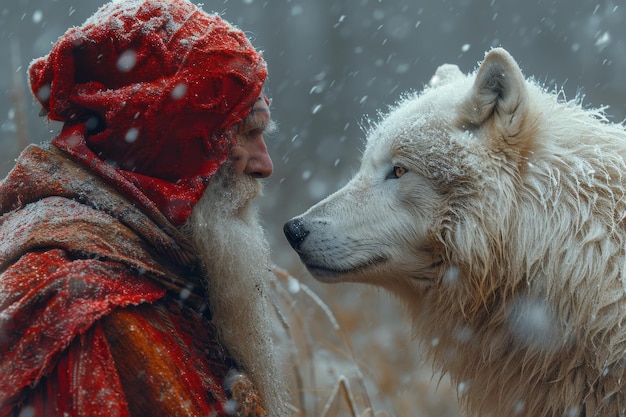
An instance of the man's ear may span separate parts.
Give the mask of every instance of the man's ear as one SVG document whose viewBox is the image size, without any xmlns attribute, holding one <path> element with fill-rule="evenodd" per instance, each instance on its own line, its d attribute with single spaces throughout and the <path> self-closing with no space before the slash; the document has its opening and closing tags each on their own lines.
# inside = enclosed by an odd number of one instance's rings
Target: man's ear
<svg viewBox="0 0 626 417">
<path fill-rule="evenodd" d="M 501 48 L 496 48 L 488 52 L 478 70 L 474 84 L 463 106 L 461 114 L 461 124 L 469 128 L 488 128 L 491 132 L 491 137 L 497 136 L 503 139 L 510 145 L 517 143 L 523 136 L 524 125 L 529 111 L 529 106 L 525 79 L 518 65 L 508 52 Z"/>
</svg>

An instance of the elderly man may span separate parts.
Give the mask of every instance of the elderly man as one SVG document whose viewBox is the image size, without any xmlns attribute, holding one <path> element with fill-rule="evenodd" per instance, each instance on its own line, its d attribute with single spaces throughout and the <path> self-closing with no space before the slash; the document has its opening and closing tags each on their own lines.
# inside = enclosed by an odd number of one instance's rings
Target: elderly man
<svg viewBox="0 0 626 417">
<path fill-rule="evenodd" d="M 260 193 L 260 180 L 270 175 L 273 167 L 262 136 L 272 125 L 263 86 L 267 74 L 265 62 L 242 32 L 215 15 L 209 15 L 186 0 L 132 0 L 107 4 L 81 26 L 67 31 L 54 45 L 49 55 L 34 61 L 29 70 L 31 89 L 50 119 L 64 122 L 61 133 L 47 145 L 27 147 L 0 188 L 0 417 L 21 415 L 38 416 L 278 416 L 287 415 L 278 361 L 272 345 L 264 277 L 270 266 L 267 245 L 251 200 Z"/>
</svg>

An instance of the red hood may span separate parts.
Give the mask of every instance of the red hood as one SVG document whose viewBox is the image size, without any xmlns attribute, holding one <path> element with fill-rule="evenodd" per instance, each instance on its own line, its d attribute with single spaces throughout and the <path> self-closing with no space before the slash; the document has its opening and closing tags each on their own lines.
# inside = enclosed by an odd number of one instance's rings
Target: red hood
<svg viewBox="0 0 626 417">
<path fill-rule="evenodd" d="M 216 15 L 209 15 L 186 0 L 131 0 L 106 4 L 81 26 L 68 30 L 54 45 L 49 55 L 34 61 L 29 70 L 31 90 L 52 119 L 64 122 L 64 130 L 52 143 L 71 156 L 87 164 L 98 174 L 105 165 L 111 166 L 150 199 L 173 224 L 180 225 L 184 223 L 213 175 L 229 156 L 233 138 L 232 127 L 246 116 L 261 93 L 267 74 L 265 62 L 242 32 Z M 127 194 L 130 187 L 120 190 Z"/>
</svg>

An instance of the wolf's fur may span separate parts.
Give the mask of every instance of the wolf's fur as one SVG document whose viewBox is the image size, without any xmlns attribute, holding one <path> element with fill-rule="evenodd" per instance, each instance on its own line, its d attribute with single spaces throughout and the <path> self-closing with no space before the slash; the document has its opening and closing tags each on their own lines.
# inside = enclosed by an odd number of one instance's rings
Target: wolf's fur
<svg viewBox="0 0 626 417">
<path fill-rule="evenodd" d="M 626 134 L 623 125 L 608 123 L 601 111 L 585 109 L 577 102 L 565 102 L 524 77 L 517 64 L 503 48 L 490 51 L 476 72 L 465 77 L 456 66 L 442 65 L 423 92 L 405 97 L 370 130 L 360 170 L 346 186 L 285 225 L 286 234 L 312 274 L 324 282 L 363 282 L 390 290 L 406 303 L 416 332 L 436 367 L 450 374 L 470 415 L 491 416 L 617 417 L 626 415 Z"/>
</svg>

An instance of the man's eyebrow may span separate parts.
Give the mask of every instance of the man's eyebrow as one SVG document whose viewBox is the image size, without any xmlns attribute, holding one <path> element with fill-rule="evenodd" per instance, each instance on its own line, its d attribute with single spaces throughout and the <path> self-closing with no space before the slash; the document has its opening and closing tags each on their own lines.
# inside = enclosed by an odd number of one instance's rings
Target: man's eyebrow
<svg viewBox="0 0 626 417">
<path fill-rule="evenodd" d="M 245 124 L 250 125 L 257 125 L 260 127 L 266 126 L 269 122 L 269 117 L 263 117 L 270 114 L 270 110 L 266 107 L 258 108 L 253 107 L 248 114 L 243 120 Z"/>
<path fill-rule="evenodd" d="M 264 113 L 268 113 L 270 112 L 268 107 L 262 107 L 258 108 L 255 106 L 256 107 L 252 107 L 252 108 L 248 114 L 247 118 L 248 117 L 255 115 L 253 114 Z"/>
<path fill-rule="evenodd" d="M 251 130 L 258 129 L 262 130 L 264 134 L 270 136 L 278 131 L 278 124 L 274 120 L 269 117 L 263 117 L 263 115 L 272 113 L 266 108 L 261 109 L 256 109 L 256 111 L 252 110 L 250 112 L 242 121 L 240 125 L 242 129 L 244 126 L 246 130 Z"/>
</svg>

